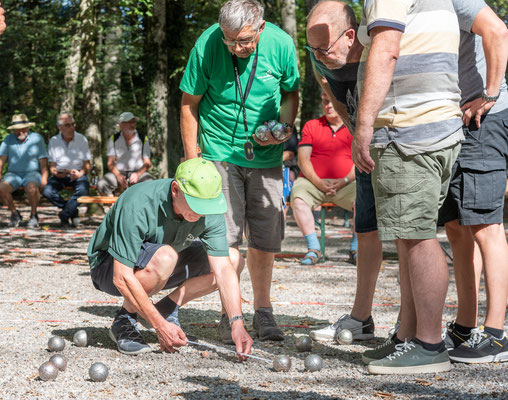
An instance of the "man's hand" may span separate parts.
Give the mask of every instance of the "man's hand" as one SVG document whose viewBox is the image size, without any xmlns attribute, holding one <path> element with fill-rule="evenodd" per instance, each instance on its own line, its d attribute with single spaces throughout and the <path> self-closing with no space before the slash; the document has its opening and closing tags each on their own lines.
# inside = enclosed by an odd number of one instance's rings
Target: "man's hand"
<svg viewBox="0 0 508 400">
<path fill-rule="evenodd" d="M 293 127 L 287 126 L 286 131 L 287 136 L 282 140 L 278 140 L 274 138 L 271 132 L 267 132 L 267 140 L 263 141 L 259 140 L 255 134 L 252 135 L 253 139 L 259 144 L 262 146 L 271 145 L 277 145 L 286 142 L 292 136 L 293 132 Z"/>
<path fill-rule="evenodd" d="M 232 327 L 232 338 L 236 346 L 236 350 L 238 354 L 239 361 L 244 361 L 249 357 L 239 354 L 242 353 L 247 354 L 251 354 L 251 349 L 253 344 L 253 340 L 250 335 L 246 331 L 242 320 L 238 320 L 233 322 Z"/>
<path fill-rule="evenodd" d="M 463 123 L 465 126 L 469 126 L 472 118 L 476 121 L 476 124 L 478 128 L 480 127 L 481 117 L 485 114 L 495 105 L 495 101 L 488 102 L 484 100 L 481 97 L 464 104 L 461 108 L 463 112 Z"/>
<path fill-rule="evenodd" d="M 118 183 L 121 189 L 127 189 L 128 185 L 127 180 L 125 176 L 121 174 L 118 174 L 118 176 L 116 176 Z"/>
<path fill-rule="evenodd" d="M 138 183 L 139 179 L 139 173 L 137 172 L 132 172 L 129 177 L 129 182 L 132 186 L 133 185 L 137 183 Z"/>
<path fill-rule="evenodd" d="M 369 148 L 372 136 L 372 129 L 369 134 L 364 134 L 357 129 L 354 134 L 351 147 L 352 153 L 352 158 L 353 162 L 358 169 L 362 172 L 369 173 L 374 169 L 375 164 L 370 155 Z"/>
<path fill-rule="evenodd" d="M 161 351 L 163 352 L 167 351 L 168 352 L 173 353 L 177 351 L 174 347 L 181 347 L 187 345 L 187 338 L 185 334 L 182 329 L 175 324 L 170 322 L 165 321 L 167 322 L 161 326 L 156 330 L 158 338 Z"/>
<path fill-rule="evenodd" d="M 82 174 L 81 171 L 74 169 L 73 168 L 70 172 L 70 176 L 71 180 L 76 180 L 83 176 L 83 172 Z"/>
<path fill-rule="evenodd" d="M 332 196 L 336 194 L 335 190 L 333 188 L 333 180 L 325 179 L 320 179 L 319 181 L 315 183 L 315 185 L 318 189 L 324 193 L 329 196 Z"/>
<path fill-rule="evenodd" d="M 41 184 L 39 189 L 42 191 L 42 190 L 47 184 L 47 177 L 43 176 L 41 178 Z"/>
</svg>

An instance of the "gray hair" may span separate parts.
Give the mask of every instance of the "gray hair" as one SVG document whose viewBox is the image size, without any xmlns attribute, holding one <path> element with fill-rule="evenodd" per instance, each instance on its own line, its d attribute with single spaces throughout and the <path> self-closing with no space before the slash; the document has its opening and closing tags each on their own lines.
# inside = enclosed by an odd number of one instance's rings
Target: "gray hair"
<svg viewBox="0 0 508 400">
<path fill-rule="evenodd" d="M 61 124 L 61 120 L 63 116 L 65 116 L 69 117 L 72 121 L 73 123 L 75 122 L 72 114 L 70 113 L 65 112 L 58 114 L 58 115 L 56 119 L 57 126 L 60 126 Z"/>
<path fill-rule="evenodd" d="M 219 23 L 221 30 L 225 29 L 237 33 L 247 26 L 251 26 L 253 30 L 258 30 L 263 22 L 264 14 L 264 8 L 257 0 L 229 0 L 221 8 L 219 16 Z"/>
</svg>

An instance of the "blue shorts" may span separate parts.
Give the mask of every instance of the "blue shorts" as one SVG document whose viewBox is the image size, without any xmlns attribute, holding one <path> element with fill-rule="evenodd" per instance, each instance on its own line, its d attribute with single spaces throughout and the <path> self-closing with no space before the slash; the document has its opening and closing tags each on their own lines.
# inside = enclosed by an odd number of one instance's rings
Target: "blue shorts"
<svg viewBox="0 0 508 400">
<path fill-rule="evenodd" d="M 27 183 L 34 182 L 39 186 L 41 185 L 41 173 L 37 171 L 29 171 L 31 172 L 21 173 L 8 172 L 3 176 L 2 182 L 6 182 L 10 184 L 13 188 L 13 190 L 17 190 L 20 187 L 26 187 Z"/>
<path fill-rule="evenodd" d="M 201 242 L 196 240 L 187 248 L 178 253 L 178 260 L 173 272 L 163 289 L 177 288 L 188 279 L 210 273 L 210 266 L 208 260 L 208 256 Z M 114 296 L 123 296 L 113 283 L 114 259 L 108 252 L 103 261 L 97 266 L 91 270 L 91 276 L 94 287 L 99 290 Z M 167 245 L 145 242 L 141 248 L 134 269 L 137 270 L 145 268 L 157 250 L 161 247 Z"/>
<path fill-rule="evenodd" d="M 366 233 L 378 230 L 377 223 L 374 194 L 371 180 L 371 174 L 363 173 L 356 168 L 355 167 L 356 190 L 355 213 L 356 213 L 355 220 L 355 229 L 357 233 Z"/>
</svg>

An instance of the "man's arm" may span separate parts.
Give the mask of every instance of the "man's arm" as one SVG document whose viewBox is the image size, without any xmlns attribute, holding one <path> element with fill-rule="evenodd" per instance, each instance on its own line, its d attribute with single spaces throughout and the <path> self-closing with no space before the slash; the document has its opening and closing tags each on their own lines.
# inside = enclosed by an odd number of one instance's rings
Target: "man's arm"
<svg viewBox="0 0 508 400">
<path fill-rule="evenodd" d="M 488 96 L 497 96 L 505 73 L 508 60 L 508 29 L 501 19 L 500 20 L 490 7 L 484 7 L 477 15 L 472 26 L 472 32 L 482 37 L 483 48 L 487 65 L 486 92 Z M 466 126 L 469 125 L 471 118 L 474 118 L 479 128 L 481 117 L 494 106 L 495 101 L 487 102 L 480 97 L 463 105 L 462 109 L 464 112 L 463 121 Z"/>
<path fill-rule="evenodd" d="M 5 164 L 7 161 L 8 157 L 6 156 L 0 156 L 0 179 L 2 178 L 2 174 L 3 168 Z"/>
<path fill-rule="evenodd" d="M 83 163 L 82 167 L 80 170 L 72 169 L 70 172 L 70 176 L 72 180 L 75 180 L 87 174 L 91 167 L 91 164 L 89 160 L 84 160 Z"/>
<path fill-rule="evenodd" d="M 130 304 L 134 307 L 136 312 L 141 314 L 156 330 L 158 337 L 161 351 L 176 352 L 175 347 L 180 347 L 186 345 L 187 339 L 183 331 L 176 325 L 166 321 L 152 303 L 141 284 L 135 276 L 132 268 L 114 259 L 114 265 L 113 282 L 124 298 L 126 302 Z"/>
<path fill-rule="evenodd" d="M 127 187 L 127 181 L 124 175 L 122 175 L 116 166 L 116 156 L 108 156 L 107 164 L 108 168 L 109 171 L 114 174 L 118 181 L 119 185 L 122 189 L 126 189 Z"/>
<path fill-rule="evenodd" d="M 185 159 L 189 159 L 198 157 L 196 145 L 197 143 L 197 139 L 199 123 L 199 105 L 203 96 L 201 95 L 193 95 L 183 92 L 182 96 L 180 125 L 183 145 L 184 147 Z"/>
<path fill-rule="evenodd" d="M 311 162 L 312 146 L 300 146 L 298 149 L 298 165 L 304 176 L 308 180 L 321 191 L 328 195 L 333 195 L 336 193 L 331 193 L 332 187 L 332 182 L 322 179 L 317 175 Z"/>
<path fill-rule="evenodd" d="M 242 315 L 240 289 L 238 277 L 232 265 L 229 257 L 216 257 L 208 255 L 211 271 L 215 277 L 222 302 L 231 321 L 233 317 Z M 250 354 L 253 341 L 245 329 L 243 320 L 237 319 L 231 324 L 232 332 L 232 337 L 235 343 L 237 352 L 239 353 Z M 245 360 L 247 357 L 239 355 L 240 360 Z"/>
<path fill-rule="evenodd" d="M 149 158 L 145 157 L 144 159 L 143 157 L 143 163 L 142 167 L 138 170 L 132 173 L 129 177 L 129 183 L 133 185 L 137 183 L 138 183 L 139 179 L 144 173 L 150 169 L 151 165 L 151 161 Z"/>
<path fill-rule="evenodd" d="M 381 108 L 392 81 L 396 63 L 399 55 L 400 43 L 402 32 L 394 29 L 383 27 L 375 27 L 370 31 L 371 41 L 371 46 L 366 63 L 363 88 L 359 102 L 356 128 L 352 144 L 352 157 L 354 163 L 360 171 L 368 173 L 374 169 L 374 162 L 370 156 L 369 147 L 372 138 L 374 123 Z"/>
<path fill-rule="evenodd" d="M 48 159 L 45 157 L 39 159 L 39 163 L 41 172 L 41 189 L 45 186 L 46 186 L 48 179 Z"/>
</svg>

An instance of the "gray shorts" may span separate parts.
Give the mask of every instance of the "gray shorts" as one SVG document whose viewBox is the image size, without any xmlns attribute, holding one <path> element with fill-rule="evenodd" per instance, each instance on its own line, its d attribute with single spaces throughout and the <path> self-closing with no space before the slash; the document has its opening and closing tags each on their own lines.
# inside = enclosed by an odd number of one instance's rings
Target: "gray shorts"
<svg viewBox="0 0 508 400">
<path fill-rule="evenodd" d="M 112 195 L 118 187 L 118 182 L 115 175 L 111 172 L 107 172 L 97 183 L 97 188 L 99 192 L 105 195 Z M 148 172 L 144 172 L 139 178 L 138 183 L 148 181 L 155 180 Z M 129 178 L 133 171 L 127 172 L 120 172 L 127 178 Z"/>
<path fill-rule="evenodd" d="M 163 289 L 169 289 L 178 287 L 188 279 L 210 273 L 210 266 L 208 260 L 208 256 L 200 241 L 196 240 L 187 248 L 178 253 L 178 260 L 173 272 Z M 108 252 L 101 264 L 91 270 L 91 277 L 94 287 L 99 290 L 114 296 L 123 296 L 113 283 L 114 259 Z M 145 268 L 157 250 L 166 245 L 146 242 L 142 246 L 134 269 L 137 270 Z"/>
<path fill-rule="evenodd" d="M 247 238 L 249 247 L 266 252 L 279 252 L 284 235 L 282 185 L 283 187 L 282 166 L 271 168 L 250 168 L 242 167 L 226 162 L 214 162 L 223 179 L 223 192 L 227 200 L 228 210 L 225 216 L 228 232 L 229 247 L 237 247 L 242 243 L 244 231 Z"/>
</svg>

